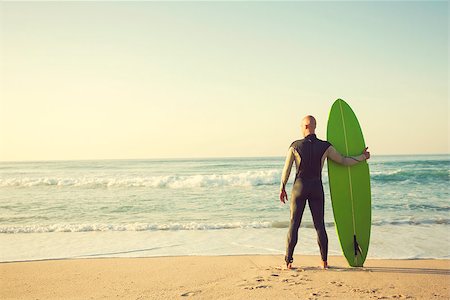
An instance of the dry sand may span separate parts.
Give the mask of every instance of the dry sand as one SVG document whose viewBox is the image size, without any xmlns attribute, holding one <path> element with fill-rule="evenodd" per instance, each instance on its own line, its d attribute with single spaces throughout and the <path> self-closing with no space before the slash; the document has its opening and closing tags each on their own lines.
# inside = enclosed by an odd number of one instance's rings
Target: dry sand
<svg viewBox="0 0 450 300">
<path fill-rule="evenodd" d="M 8 263 L 0 263 L 0 299 L 110 299 L 118 298 L 129 299 L 328 299 L 450 299 L 450 260 L 367 260 L 364 268 L 348 268 L 343 257 L 331 257 L 329 261 L 332 268 L 323 271 L 317 267 L 320 261 L 318 256 L 295 256 L 294 266 L 299 268 L 295 270 L 280 270 L 283 260 L 283 256 L 254 256 L 203 256 L 181 257 L 85 259 L 39 261 Z"/>
</svg>

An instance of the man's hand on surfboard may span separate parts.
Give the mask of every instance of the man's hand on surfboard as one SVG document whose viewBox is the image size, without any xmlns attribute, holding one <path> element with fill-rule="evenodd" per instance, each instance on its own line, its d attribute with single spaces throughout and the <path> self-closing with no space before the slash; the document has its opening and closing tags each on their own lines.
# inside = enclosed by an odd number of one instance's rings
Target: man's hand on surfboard
<svg viewBox="0 0 450 300">
<path fill-rule="evenodd" d="M 366 147 L 363 152 L 364 155 L 367 161 L 370 157 L 370 152 L 366 150 L 368 150 L 368 147 Z"/>
<path fill-rule="evenodd" d="M 284 188 L 283 188 L 281 192 L 280 193 L 280 200 L 284 205 L 285 201 L 288 201 L 287 193 L 286 192 Z"/>
</svg>

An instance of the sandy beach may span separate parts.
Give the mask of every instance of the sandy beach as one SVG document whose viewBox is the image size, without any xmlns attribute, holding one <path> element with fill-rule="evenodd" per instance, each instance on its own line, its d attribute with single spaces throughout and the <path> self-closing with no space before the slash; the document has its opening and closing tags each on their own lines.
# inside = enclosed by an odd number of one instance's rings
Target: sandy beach
<svg viewBox="0 0 450 300">
<path fill-rule="evenodd" d="M 207 299 L 364 299 L 450 299 L 450 260 L 367 260 L 364 268 L 348 268 L 343 257 L 330 257 L 330 269 L 322 270 L 317 267 L 320 260 L 317 256 L 295 256 L 295 270 L 281 270 L 282 256 L 253 256 L 197 256 L 171 257 L 56 260 L 4 263 L 0 263 L 0 299 L 111 299 L 117 298 L 130 299 L 182 299 L 186 298 Z"/>
</svg>

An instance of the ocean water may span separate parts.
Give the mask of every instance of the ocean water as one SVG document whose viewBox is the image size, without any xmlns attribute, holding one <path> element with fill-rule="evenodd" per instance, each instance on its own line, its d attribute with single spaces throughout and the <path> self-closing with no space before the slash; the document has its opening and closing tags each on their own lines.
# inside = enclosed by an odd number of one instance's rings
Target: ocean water
<svg viewBox="0 0 450 300">
<path fill-rule="evenodd" d="M 289 222 L 289 205 L 282 205 L 277 198 L 284 157 L 261 158 L 192 159 L 186 160 L 123 160 L 0 162 L 0 261 L 14 261 L 58 258 L 103 257 L 133 257 L 187 255 L 283 254 Z M 448 155 L 433 156 L 377 156 L 369 160 L 372 192 L 372 232 L 368 258 L 450 258 L 450 212 L 449 189 L 450 160 Z M 319 255 L 315 232 L 309 210 L 306 208 L 295 253 Z M 325 218 L 329 240 L 329 255 L 342 255 L 334 226 L 331 200 L 329 194 L 328 177 L 325 165 L 323 175 L 326 201 Z M 288 187 L 290 191 L 294 175 L 292 171 Z"/>
</svg>

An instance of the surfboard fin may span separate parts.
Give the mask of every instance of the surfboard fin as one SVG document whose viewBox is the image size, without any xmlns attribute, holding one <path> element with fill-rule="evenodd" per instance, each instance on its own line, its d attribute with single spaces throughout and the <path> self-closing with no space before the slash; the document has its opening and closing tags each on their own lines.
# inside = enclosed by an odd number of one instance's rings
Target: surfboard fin
<svg viewBox="0 0 450 300">
<path fill-rule="evenodd" d="M 362 250 L 357 241 L 356 236 L 355 234 L 354 237 L 354 252 L 355 258 L 358 254 L 358 252 L 361 256 L 362 254 Z"/>
<path fill-rule="evenodd" d="M 355 265 L 358 265 L 358 254 L 359 252 L 361 259 L 362 257 L 362 250 L 357 241 L 356 236 L 355 234 L 354 236 L 353 242 L 354 244 L 354 261 Z M 362 265 L 361 266 L 362 268 Z"/>
</svg>

